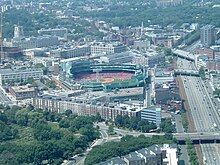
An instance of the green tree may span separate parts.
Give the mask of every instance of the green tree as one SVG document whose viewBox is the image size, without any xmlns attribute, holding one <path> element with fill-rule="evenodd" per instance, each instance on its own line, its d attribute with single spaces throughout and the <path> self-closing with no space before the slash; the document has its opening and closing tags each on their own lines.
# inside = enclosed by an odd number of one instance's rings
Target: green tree
<svg viewBox="0 0 220 165">
<path fill-rule="evenodd" d="M 172 133 L 173 132 L 173 128 L 171 119 L 167 119 L 161 123 L 160 126 L 161 130 L 166 133 Z"/>
<path fill-rule="evenodd" d="M 23 110 L 19 110 L 16 114 L 15 116 L 17 124 L 21 125 L 22 126 L 27 126 L 28 124 L 28 111 L 25 109 L 21 109 Z"/>
<path fill-rule="evenodd" d="M 205 77 L 205 70 L 203 66 L 201 68 L 200 66 L 199 72 L 199 76 L 204 79 Z"/>
<path fill-rule="evenodd" d="M 114 134 L 114 126 L 111 124 L 108 128 L 108 134 Z"/>
<path fill-rule="evenodd" d="M 169 48 L 165 49 L 164 50 L 164 54 L 167 56 L 171 56 L 172 54 L 172 50 Z"/>
<path fill-rule="evenodd" d="M 51 139 L 51 127 L 45 122 L 38 122 L 34 127 L 33 129 L 33 133 L 34 137 L 38 140 L 42 140 L 46 141 L 50 139 Z"/>
<path fill-rule="evenodd" d="M 215 96 L 220 97 L 220 89 L 217 89 L 217 88 L 213 91 L 213 95 L 217 95 Z"/>
<path fill-rule="evenodd" d="M 69 110 L 66 110 L 64 114 L 69 117 L 72 113 L 72 110 L 68 109 Z"/>
</svg>

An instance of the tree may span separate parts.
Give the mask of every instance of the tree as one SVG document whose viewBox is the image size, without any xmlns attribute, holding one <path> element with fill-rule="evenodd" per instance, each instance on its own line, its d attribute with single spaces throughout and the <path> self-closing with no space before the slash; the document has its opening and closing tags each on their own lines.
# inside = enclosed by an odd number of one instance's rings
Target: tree
<svg viewBox="0 0 220 165">
<path fill-rule="evenodd" d="M 108 128 L 108 134 L 114 134 L 114 126 L 111 124 Z"/>
<path fill-rule="evenodd" d="M 165 49 L 164 50 L 164 54 L 167 56 L 171 56 L 172 54 L 172 50 L 169 48 Z"/>
<path fill-rule="evenodd" d="M 10 164 L 17 165 L 20 163 L 18 163 L 14 154 L 8 151 L 3 151 L 0 155 L 0 164 Z"/>
<path fill-rule="evenodd" d="M 27 126 L 28 124 L 28 111 L 25 109 L 21 109 L 23 110 L 19 110 L 16 114 L 15 116 L 17 124 L 21 125 L 22 126 Z"/>
<path fill-rule="evenodd" d="M 205 71 L 203 65 L 201 68 L 200 66 L 199 72 L 199 76 L 204 79 L 205 77 Z"/>
<path fill-rule="evenodd" d="M 38 63 L 34 65 L 36 66 L 34 67 L 39 68 L 44 68 L 45 67 L 42 63 Z"/>
<path fill-rule="evenodd" d="M 130 117 L 126 115 L 124 116 L 118 115 L 115 119 L 115 121 L 114 122 L 117 127 L 122 127 L 143 132 L 149 132 L 149 130 L 154 129 L 158 128 L 157 127 L 156 124 L 152 123 L 150 123 L 146 120 L 141 120 L 136 117 L 132 116 L 133 117 Z"/>
<path fill-rule="evenodd" d="M 187 151 L 190 158 L 190 163 L 194 165 L 199 165 L 198 160 L 196 153 L 196 151 L 191 140 L 190 139 L 186 139 Z"/>
<path fill-rule="evenodd" d="M 69 128 L 70 126 L 70 122 L 71 121 L 67 120 L 63 119 L 65 120 L 60 120 L 59 123 L 59 127 L 62 128 Z"/>
<path fill-rule="evenodd" d="M 0 122 L 0 141 L 3 141 L 13 139 L 17 136 L 18 132 L 17 129 L 12 128 L 8 125 L 1 121 Z"/>
<path fill-rule="evenodd" d="M 72 113 L 72 110 L 69 109 L 65 111 L 65 115 L 69 117 Z"/>
<path fill-rule="evenodd" d="M 99 122 L 103 121 L 103 120 L 99 112 L 97 114 L 96 112 L 95 121 Z"/>
<path fill-rule="evenodd" d="M 172 133 L 173 132 L 173 128 L 171 119 L 167 119 L 161 123 L 160 126 L 161 130 L 166 133 Z"/>
<path fill-rule="evenodd" d="M 39 122 L 34 126 L 33 131 L 34 137 L 38 140 L 42 140 L 46 141 L 50 139 L 51 139 L 51 127 L 45 122 Z"/>
<path fill-rule="evenodd" d="M 33 111 L 34 110 L 34 106 L 30 104 L 27 106 L 27 108 L 29 111 Z"/>
<path fill-rule="evenodd" d="M 215 96 L 220 97 L 220 89 L 217 89 L 217 88 L 213 91 L 213 95 L 217 95 Z"/>
</svg>

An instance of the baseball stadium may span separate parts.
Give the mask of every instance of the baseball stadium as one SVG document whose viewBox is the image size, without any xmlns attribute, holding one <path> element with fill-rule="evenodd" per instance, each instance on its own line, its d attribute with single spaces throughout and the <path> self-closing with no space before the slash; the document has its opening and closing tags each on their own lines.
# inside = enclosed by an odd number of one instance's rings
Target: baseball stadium
<svg viewBox="0 0 220 165">
<path fill-rule="evenodd" d="M 103 64 L 93 64 L 88 61 L 78 61 L 73 63 L 72 66 L 70 70 L 70 72 L 74 81 L 81 84 L 83 89 L 86 89 L 94 91 L 102 90 L 107 91 L 111 91 L 116 89 L 127 88 L 142 86 L 143 84 L 143 69 L 142 67 L 138 65 L 128 64 L 117 65 Z"/>
</svg>

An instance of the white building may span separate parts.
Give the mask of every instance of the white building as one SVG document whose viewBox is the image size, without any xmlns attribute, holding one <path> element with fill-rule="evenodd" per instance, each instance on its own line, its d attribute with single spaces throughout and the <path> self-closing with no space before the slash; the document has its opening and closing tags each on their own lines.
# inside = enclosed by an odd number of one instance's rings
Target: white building
<svg viewBox="0 0 220 165">
<path fill-rule="evenodd" d="M 63 59 L 73 58 L 76 57 L 87 56 L 91 54 L 91 51 L 90 46 L 86 45 L 82 45 L 84 46 L 73 47 L 75 48 L 61 49 L 52 50 L 50 53 L 53 55 L 51 56 L 58 57 L 59 57 Z"/>
<path fill-rule="evenodd" d="M 219 90 L 220 86 L 220 73 L 218 74 L 211 74 L 210 76 L 210 80 L 212 81 L 210 81 L 212 84 L 214 88 L 218 88 Z"/>
<path fill-rule="evenodd" d="M 160 107 L 152 106 L 151 107 L 145 108 L 144 107 L 141 111 L 141 120 L 149 120 L 147 121 L 152 122 L 155 123 L 159 128 L 159 126 L 161 123 L 161 109 Z"/>
<path fill-rule="evenodd" d="M 40 79 L 43 75 L 43 71 L 41 70 L 31 69 L 19 70 L 5 69 L 1 69 L 0 72 L 0 85 L 4 84 L 4 82 L 11 81 L 18 81 L 27 80 L 29 78 Z"/>
<path fill-rule="evenodd" d="M 18 47 L 24 50 L 26 49 L 30 49 L 37 48 L 46 47 L 50 46 L 57 45 L 59 44 L 58 37 L 54 36 L 42 36 L 38 37 L 22 38 L 16 38 L 12 39 L 12 46 Z"/>
<path fill-rule="evenodd" d="M 139 50 L 143 50 L 144 49 L 145 50 L 149 48 L 151 44 L 150 45 L 150 41 L 146 40 L 141 40 L 143 41 L 134 41 L 134 48 Z"/>
<path fill-rule="evenodd" d="M 196 57 L 195 64 L 198 70 L 201 66 L 202 67 L 206 68 L 207 67 L 207 63 L 208 57 L 207 55 L 197 55 Z"/>
<path fill-rule="evenodd" d="M 163 158 L 163 162 L 167 164 L 165 165 L 177 165 L 178 163 L 178 157 L 177 152 L 178 152 L 176 147 L 169 146 L 171 145 L 169 144 L 163 144 L 163 148 L 162 146 L 161 149 L 162 151 L 166 151 L 166 156 L 167 157 Z"/>
<path fill-rule="evenodd" d="M 126 46 L 118 43 L 117 42 L 115 43 L 107 43 L 100 42 L 96 43 L 95 42 L 92 46 L 91 44 L 91 54 L 94 55 L 104 53 L 106 54 L 119 53 L 123 52 L 127 50 Z"/>
<path fill-rule="evenodd" d="M 38 34 L 43 35 L 49 35 L 61 37 L 65 38 L 67 33 L 67 28 L 57 28 L 53 29 L 49 28 L 51 29 L 42 29 L 38 30 Z"/>
</svg>

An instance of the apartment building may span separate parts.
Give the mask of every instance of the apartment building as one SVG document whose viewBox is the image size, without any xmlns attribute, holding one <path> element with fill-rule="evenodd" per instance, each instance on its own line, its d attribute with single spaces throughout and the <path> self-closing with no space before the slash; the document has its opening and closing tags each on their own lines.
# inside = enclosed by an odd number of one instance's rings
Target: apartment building
<svg viewBox="0 0 220 165">
<path fill-rule="evenodd" d="M 40 96 L 42 97 L 33 98 L 33 106 L 41 109 L 60 113 L 64 113 L 67 110 L 72 110 L 72 112 L 77 114 L 81 116 L 95 116 L 98 112 L 104 120 L 113 120 L 119 115 L 123 115 L 121 116 L 128 115 L 129 117 L 134 116 L 140 118 L 141 108 L 137 106 L 124 104 L 119 104 L 121 105 L 115 104 L 104 104 L 100 102 L 92 102 L 76 101 L 72 100 L 69 98 L 64 98 L 57 96 L 58 97 L 52 96 Z"/>
</svg>

